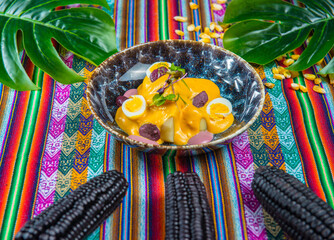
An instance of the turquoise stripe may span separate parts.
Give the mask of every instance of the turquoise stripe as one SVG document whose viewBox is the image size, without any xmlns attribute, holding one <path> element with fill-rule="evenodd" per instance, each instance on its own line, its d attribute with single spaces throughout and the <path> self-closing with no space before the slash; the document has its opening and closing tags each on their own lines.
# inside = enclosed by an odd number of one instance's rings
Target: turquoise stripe
<svg viewBox="0 0 334 240">
<path fill-rule="evenodd" d="M 203 26 L 203 30 L 204 28 L 205 27 L 209 27 L 210 22 L 212 22 L 212 18 L 214 18 L 214 16 L 211 16 L 211 5 L 210 7 L 211 0 L 205 0 L 207 1 L 203 1 L 204 5 L 205 16 L 205 19 L 208 25 L 207 26 Z M 202 16 L 204 13 L 201 13 Z M 202 9 L 201 9 L 202 11 L 204 10 Z"/>
<path fill-rule="evenodd" d="M 198 41 L 199 39 L 199 34 L 200 34 L 203 29 L 204 31 L 204 26 L 202 26 L 200 21 L 199 14 L 198 10 L 192 10 L 193 12 L 193 19 L 195 27 L 201 25 L 202 30 L 201 30 L 197 32 L 195 32 L 195 40 Z M 199 4 L 199 0 L 194 0 L 193 2 L 197 4 Z"/>
<path fill-rule="evenodd" d="M 105 230 L 104 239 L 107 240 L 111 240 L 111 231 L 112 221 L 111 223 L 112 216 L 111 216 L 108 218 L 107 219 L 105 223 Z"/>
<path fill-rule="evenodd" d="M 106 131 L 106 136 L 107 140 L 105 144 L 109 146 L 107 146 L 109 152 L 108 153 L 105 160 L 106 168 L 108 170 L 113 170 L 116 168 L 111 165 L 114 163 L 115 155 L 114 138 L 107 132 Z M 112 215 L 108 218 L 107 219 L 105 224 L 105 228 L 104 239 L 107 240 L 111 240 L 111 234 L 113 223 L 113 217 Z"/>
<path fill-rule="evenodd" d="M 180 14 L 182 16 L 190 18 L 192 16 L 188 16 L 187 13 L 187 9 L 189 6 L 189 1 L 185 0 L 181 0 L 183 1 L 178 1 Z M 189 34 L 193 34 L 187 30 L 188 24 L 188 22 L 185 22 L 181 24 L 181 29 L 184 33 L 184 38 L 185 40 L 189 40 Z"/>
<path fill-rule="evenodd" d="M 150 199 L 146 199 L 146 186 L 144 183 L 146 182 L 145 175 L 145 164 L 144 153 L 140 152 L 141 151 L 136 151 L 136 152 L 138 159 L 138 169 L 135 170 L 138 171 L 138 181 L 139 185 L 138 192 L 137 196 L 141 196 L 138 199 L 138 208 L 139 208 L 137 213 L 138 215 L 136 216 L 138 223 L 145 223 L 146 221 L 146 210 L 145 212 L 147 201 Z M 138 239 L 145 239 L 146 237 L 145 227 L 139 227 Z"/>
<path fill-rule="evenodd" d="M 302 182 L 305 183 L 301 160 L 296 143 L 293 133 L 292 126 L 289 113 L 287 104 L 283 94 L 282 89 L 281 81 L 277 80 L 273 78 L 272 68 L 276 67 L 276 63 L 273 62 L 264 66 L 264 71 L 266 76 L 267 82 L 274 83 L 276 86 L 272 89 L 268 89 L 268 93 L 270 97 L 273 107 L 277 132 L 282 151 L 283 156 L 285 161 L 286 171 L 290 174 L 294 176 Z"/>
<path fill-rule="evenodd" d="M 90 154 L 88 162 L 88 174 L 87 176 L 88 180 L 103 173 L 104 153 L 105 142 L 106 136 L 106 131 L 94 118 L 93 123 L 93 127 L 92 132 L 91 143 Z"/>
<path fill-rule="evenodd" d="M 93 122 L 93 126 L 91 140 L 91 144 L 90 153 L 88 161 L 88 169 L 87 180 L 89 180 L 103 173 L 104 153 L 104 148 L 106 136 L 106 131 L 94 118 Z M 87 240 L 90 240 L 99 239 L 100 233 L 100 227 L 98 227 L 92 234 L 87 237 Z"/>
<path fill-rule="evenodd" d="M 99 240 L 100 238 L 99 239 L 100 232 L 100 228 L 99 226 L 96 230 L 87 237 L 87 240 Z"/>
<path fill-rule="evenodd" d="M 115 162 L 115 154 L 116 154 L 115 152 L 117 141 L 112 135 L 108 133 L 110 137 L 109 150 L 109 155 L 108 159 L 109 159 L 108 163 L 109 169 L 110 170 L 116 169 Z"/>
<path fill-rule="evenodd" d="M 223 202 L 221 190 L 220 192 L 220 183 L 217 171 L 218 166 L 216 164 L 216 157 L 214 151 L 211 150 L 207 148 L 203 148 L 203 149 L 206 153 L 211 179 L 211 183 L 214 202 L 213 203 L 215 207 L 215 213 L 214 211 L 216 221 L 216 225 L 218 237 L 218 239 L 227 239 L 227 236 L 225 226 L 225 222 L 223 210 L 223 206 L 221 203 Z"/>
<path fill-rule="evenodd" d="M 106 0 L 111 10 L 109 10 L 105 8 L 102 9 L 107 12 L 113 19 L 114 15 L 113 17 L 114 13 L 114 0 Z"/>
<path fill-rule="evenodd" d="M 109 151 L 109 155 L 107 156 L 108 160 L 107 159 L 108 168 L 109 170 L 113 170 L 116 169 L 115 164 L 115 152 L 116 144 L 115 139 L 111 134 L 107 133 L 109 138 L 109 145 L 108 147 Z M 113 227 L 114 221 L 114 217 L 112 216 L 107 219 L 105 236 L 106 238 L 104 239 L 111 239 L 112 225 Z"/>
<path fill-rule="evenodd" d="M 203 14 L 204 14 L 207 25 L 205 26 L 202 24 L 203 25 L 202 27 L 203 31 L 205 27 L 210 27 L 209 26 L 210 22 L 212 22 L 212 20 L 214 17 L 215 16 L 211 16 L 211 8 L 210 4 L 211 0 L 206 0 L 208 1 L 203 0 L 205 1 L 202 1 L 204 5 L 204 9 L 201 9 L 201 16 L 203 16 Z M 211 43 L 214 43 L 215 45 L 215 40 L 213 39 L 211 39 Z"/>
<path fill-rule="evenodd" d="M 122 162 L 123 166 L 122 171 L 129 184 L 128 190 L 126 195 L 123 201 L 122 208 L 123 206 L 122 217 L 122 221 L 121 219 L 122 225 L 121 239 L 131 239 L 129 238 L 130 228 L 130 220 L 131 206 L 132 185 L 132 180 L 131 163 L 130 154 L 131 156 L 131 151 L 130 147 L 124 144 L 122 144 L 122 149 L 123 155 Z"/>
<path fill-rule="evenodd" d="M 193 155 L 191 156 L 193 163 L 193 167 L 194 167 L 193 171 L 197 173 L 202 181 L 203 183 L 203 174 L 201 168 L 201 158 L 200 160 L 199 155 Z"/>
<path fill-rule="evenodd" d="M 123 2 L 124 1 L 118 0 L 117 1 L 117 26 L 115 26 L 116 30 L 116 45 L 118 50 L 120 51 L 121 49 L 121 44 L 120 46 L 121 41 L 120 36 L 121 36 L 121 32 L 123 24 L 122 12 Z"/>
<path fill-rule="evenodd" d="M 229 193 L 230 197 L 230 203 L 229 203 L 232 210 L 232 214 L 234 231 L 234 239 L 243 239 L 244 237 L 241 230 L 243 227 L 241 223 L 243 219 L 240 219 L 241 211 L 239 207 L 240 203 L 237 197 L 235 197 L 239 195 L 237 191 L 236 190 L 236 184 L 237 184 L 234 180 L 236 176 L 234 178 L 234 174 L 233 167 L 230 162 L 234 160 L 230 158 L 230 157 L 228 149 L 228 146 L 223 146 L 221 151 L 224 159 L 225 173 L 228 182 L 227 182 L 223 184 L 228 184 Z"/>
<path fill-rule="evenodd" d="M 142 43 L 146 42 L 146 24 L 146 1 L 139 1 L 140 3 L 140 10 L 139 15 L 140 13 L 139 19 L 137 16 L 137 20 L 138 18 L 141 24 L 142 22 L 143 26 L 143 27 L 136 30 L 140 32 L 139 36 L 139 42 Z M 138 5 L 137 7 L 139 7 Z M 138 4 L 138 1 L 137 2 Z"/>
</svg>

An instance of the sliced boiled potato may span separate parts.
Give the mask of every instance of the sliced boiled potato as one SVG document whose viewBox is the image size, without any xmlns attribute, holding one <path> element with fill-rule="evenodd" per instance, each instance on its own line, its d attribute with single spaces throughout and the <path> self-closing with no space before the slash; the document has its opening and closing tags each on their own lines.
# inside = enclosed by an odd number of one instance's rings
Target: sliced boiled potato
<svg viewBox="0 0 334 240">
<path fill-rule="evenodd" d="M 173 118 L 169 118 L 169 119 L 165 121 L 165 122 L 162 126 L 160 131 L 161 135 L 161 139 L 166 142 L 174 142 L 174 120 Z"/>
<path fill-rule="evenodd" d="M 200 131 L 203 131 L 207 130 L 207 124 L 205 119 L 203 117 L 200 122 Z"/>
</svg>

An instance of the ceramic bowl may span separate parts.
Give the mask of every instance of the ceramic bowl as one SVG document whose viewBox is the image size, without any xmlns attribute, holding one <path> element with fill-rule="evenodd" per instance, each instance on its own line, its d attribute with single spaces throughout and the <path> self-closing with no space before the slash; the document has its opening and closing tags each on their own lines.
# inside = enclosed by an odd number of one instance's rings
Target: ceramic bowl
<svg viewBox="0 0 334 240">
<path fill-rule="evenodd" d="M 87 90 L 88 104 L 94 116 L 101 125 L 119 140 L 127 144 L 145 151 L 174 149 L 183 150 L 196 149 L 208 147 L 214 147 L 228 142 L 233 138 L 243 132 L 254 122 L 261 112 L 265 98 L 264 87 L 261 79 L 253 67 L 240 57 L 220 47 L 206 43 L 184 40 L 165 40 L 142 44 L 123 50 L 111 56 L 95 69 L 89 80 Z M 187 71 L 189 77 L 209 79 L 217 84 L 221 91 L 221 96 L 228 99 L 232 104 L 233 109 L 232 113 L 235 118 L 233 125 L 223 133 L 216 134 L 211 142 L 199 145 L 183 145 L 163 144 L 157 146 L 129 139 L 127 134 L 119 128 L 114 119 L 116 113 L 117 107 L 115 102 L 117 97 L 124 94 L 128 89 L 136 88 L 141 84 L 143 77 L 140 77 L 140 66 L 146 66 L 160 61 L 169 62 L 179 65 Z M 136 70 L 139 65 L 139 75 L 132 75 Z"/>
</svg>

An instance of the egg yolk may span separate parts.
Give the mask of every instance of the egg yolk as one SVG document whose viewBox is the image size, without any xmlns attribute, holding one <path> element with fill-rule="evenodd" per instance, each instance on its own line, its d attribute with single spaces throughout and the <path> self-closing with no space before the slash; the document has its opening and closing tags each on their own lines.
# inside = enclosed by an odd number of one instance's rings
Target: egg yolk
<svg viewBox="0 0 334 240">
<path fill-rule="evenodd" d="M 210 117 L 214 119 L 224 118 L 224 113 L 228 113 L 229 111 L 229 110 L 228 106 L 225 105 L 221 103 L 215 103 L 210 106 Z"/>
<path fill-rule="evenodd" d="M 125 103 L 125 108 L 130 112 L 135 112 L 139 111 L 141 107 L 143 104 L 141 99 L 137 97 L 133 97 L 132 100 Z"/>
<path fill-rule="evenodd" d="M 170 87 L 165 90 L 162 96 L 167 96 L 172 93 L 181 98 L 177 101 L 167 101 L 160 106 L 153 105 L 153 98 L 157 92 L 165 83 L 168 78 L 168 74 L 165 74 L 153 82 L 147 76 L 137 90 L 139 95 L 143 96 L 146 101 L 147 107 L 144 113 L 134 119 L 125 115 L 120 107 L 116 113 L 115 119 L 119 127 L 128 134 L 140 136 L 139 129 L 142 125 L 149 123 L 156 125 L 160 129 L 161 137 L 157 142 L 161 145 L 164 141 L 163 130 L 166 129 L 173 132 L 173 143 L 177 145 L 184 145 L 188 143 L 188 140 L 204 129 L 214 134 L 223 132 L 233 124 L 234 118 L 232 114 L 226 115 L 229 111 L 228 107 L 221 103 L 213 103 L 210 107 L 210 116 L 206 108 L 211 101 L 217 98 L 221 98 L 220 90 L 216 84 L 208 79 L 190 78 L 186 78 L 173 84 L 174 90 Z M 142 101 L 134 96 L 132 101 L 126 102 L 124 106 L 128 111 L 133 112 L 138 111 L 142 105 Z M 193 98 L 203 91 L 207 92 L 208 99 L 204 106 L 200 107 L 193 106 Z M 172 118 L 173 125 L 166 126 L 165 123 Z M 205 122 L 204 126 L 200 123 Z M 225 115 L 219 115 L 219 113 Z"/>
</svg>

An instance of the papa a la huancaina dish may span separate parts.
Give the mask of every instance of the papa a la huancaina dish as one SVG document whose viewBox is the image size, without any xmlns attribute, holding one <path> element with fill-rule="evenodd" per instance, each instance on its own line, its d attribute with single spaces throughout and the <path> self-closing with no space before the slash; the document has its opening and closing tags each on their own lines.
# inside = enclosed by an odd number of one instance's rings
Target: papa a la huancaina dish
<svg viewBox="0 0 334 240">
<path fill-rule="evenodd" d="M 178 145 L 187 145 L 201 144 L 209 142 L 213 139 L 213 135 L 223 132 L 233 124 L 234 118 L 232 114 L 232 104 L 226 99 L 221 97 L 219 88 L 215 83 L 207 79 L 193 78 L 187 78 L 184 69 L 167 62 L 157 62 L 148 69 L 145 77 L 141 85 L 136 89 L 129 89 L 124 95 L 117 98 L 116 102 L 119 107 L 116 113 L 115 120 L 119 127 L 128 134 L 131 139 L 156 145 L 168 142 Z"/>
</svg>

